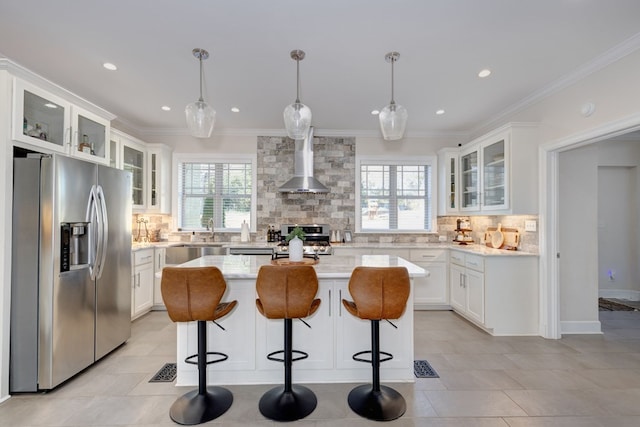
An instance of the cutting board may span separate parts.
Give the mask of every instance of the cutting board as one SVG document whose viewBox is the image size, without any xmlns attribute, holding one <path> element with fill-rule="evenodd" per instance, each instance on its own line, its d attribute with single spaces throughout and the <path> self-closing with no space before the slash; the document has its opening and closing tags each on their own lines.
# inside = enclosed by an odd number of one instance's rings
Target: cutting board
<svg viewBox="0 0 640 427">
<path fill-rule="evenodd" d="M 516 250 L 520 242 L 519 230 L 515 228 L 501 227 L 501 231 L 504 237 L 503 245 L 498 249 L 511 250 Z M 497 230 L 497 227 L 488 227 L 485 232 L 484 239 L 486 246 L 493 247 L 491 243 L 492 238 L 492 234 Z"/>
</svg>

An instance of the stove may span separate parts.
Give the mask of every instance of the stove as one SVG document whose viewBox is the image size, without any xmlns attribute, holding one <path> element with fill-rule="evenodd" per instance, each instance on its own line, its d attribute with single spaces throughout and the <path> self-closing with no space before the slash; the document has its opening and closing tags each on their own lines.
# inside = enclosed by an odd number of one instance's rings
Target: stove
<svg viewBox="0 0 640 427">
<path fill-rule="evenodd" d="M 286 224 L 281 226 L 281 235 L 283 240 L 275 249 L 275 254 L 288 254 L 288 245 L 284 240 L 289 233 L 296 227 L 300 227 L 305 233 L 305 239 L 303 243 L 303 249 L 305 254 L 327 255 L 332 255 L 332 248 L 330 242 L 330 226 L 326 224 Z"/>
</svg>

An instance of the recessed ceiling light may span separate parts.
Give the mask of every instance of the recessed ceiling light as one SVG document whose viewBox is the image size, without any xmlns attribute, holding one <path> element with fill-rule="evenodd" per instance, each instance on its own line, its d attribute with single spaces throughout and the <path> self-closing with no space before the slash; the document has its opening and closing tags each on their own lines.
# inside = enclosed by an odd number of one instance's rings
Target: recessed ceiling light
<svg viewBox="0 0 640 427">
<path fill-rule="evenodd" d="M 487 77 L 491 74 L 491 70 L 487 69 L 483 69 L 478 73 L 478 77 L 483 78 Z"/>
<path fill-rule="evenodd" d="M 240 109 L 236 107 L 232 107 L 231 110 L 232 112 L 237 113 L 241 110 Z"/>
<path fill-rule="evenodd" d="M 171 109 L 171 107 L 165 105 L 160 108 L 164 111 L 170 111 Z"/>
<path fill-rule="evenodd" d="M 103 67 L 108 70 L 113 71 L 117 70 L 117 66 L 116 65 L 112 63 L 107 62 L 103 64 Z"/>
<path fill-rule="evenodd" d="M 50 103 L 46 103 L 45 106 L 52 109 L 56 109 L 58 106 L 56 104 Z"/>
<path fill-rule="evenodd" d="M 436 114 L 439 115 L 443 115 L 445 112 L 445 110 L 441 109 L 440 109 L 436 111 Z"/>
<path fill-rule="evenodd" d="M 378 110 L 372 110 L 371 113 L 373 115 L 379 115 L 380 113 L 380 111 Z"/>
</svg>

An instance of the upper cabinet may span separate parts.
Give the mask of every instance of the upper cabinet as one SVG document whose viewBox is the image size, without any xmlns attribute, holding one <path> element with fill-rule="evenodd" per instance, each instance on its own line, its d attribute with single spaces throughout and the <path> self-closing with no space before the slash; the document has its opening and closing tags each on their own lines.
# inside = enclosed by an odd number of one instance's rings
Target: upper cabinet
<svg viewBox="0 0 640 427">
<path fill-rule="evenodd" d="M 459 182 L 459 150 L 456 148 L 446 148 L 439 151 L 438 155 L 439 175 L 441 177 L 440 182 L 439 192 L 444 197 L 440 197 L 438 209 L 440 215 L 456 214 L 459 210 L 459 192 L 458 188 Z"/>
<path fill-rule="evenodd" d="M 46 150 L 56 152 L 102 164 L 109 164 L 110 148 L 108 136 L 110 132 L 110 120 L 91 112 L 60 97 L 44 90 L 37 86 L 20 79 L 14 78 L 12 136 L 14 140 L 37 146 Z"/>
<path fill-rule="evenodd" d="M 538 178 L 538 126 L 534 124 L 513 123 L 500 128 L 461 147 L 458 154 L 459 176 L 452 172 L 454 165 L 440 169 L 440 178 L 448 186 L 457 178 L 459 182 L 453 195 L 451 189 L 441 189 L 442 198 L 446 204 L 440 203 L 440 215 L 455 214 L 538 214 Z M 441 154 L 441 161 L 450 162 L 454 154 Z M 459 205 L 457 209 L 453 207 L 457 199 Z"/>
<path fill-rule="evenodd" d="M 171 148 L 162 144 L 148 144 L 138 139 L 117 130 L 112 130 L 110 139 L 111 151 L 115 150 L 117 154 L 111 156 L 110 165 L 131 172 L 132 176 L 132 200 L 134 212 L 162 213 L 169 214 L 171 210 L 171 159 L 172 153 Z"/>
<path fill-rule="evenodd" d="M 147 144 L 147 158 L 148 162 L 147 173 L 147 181 L 148 185 L 146 209 L 149 212 L 154 212 L 167 214 L 171 213 L 171 170 L 172 152 L 170 148 L 161 144 Z"/>
</svg>

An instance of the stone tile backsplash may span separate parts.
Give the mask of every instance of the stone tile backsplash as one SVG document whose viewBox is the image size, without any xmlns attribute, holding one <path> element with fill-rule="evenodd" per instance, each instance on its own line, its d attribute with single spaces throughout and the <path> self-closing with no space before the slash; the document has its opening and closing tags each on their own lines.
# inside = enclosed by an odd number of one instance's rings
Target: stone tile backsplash
<svg viewBox="0 0 640 427">
<path fill-rule="evenodd" d="M 327 223 L 334 229 L 354 231 L 355 217 L 355 159 L 356 137 L 314 137 L 314 177 L 331 189 L 327 194 L 279 193 L 277 189 L 294 175 L 294 141 L 285 137 L 257 137 L 257 216 L 256 232 L 251 235 L 251 241 L 265 241 L 267 229 L 271 224 L 278 228 L 285 223 Z M 538 216 L 438 216 L 438 234 L 386 233 L 353 233 L 354 243 L 437 243 L 441 235 L 450 243 L 455 237 L 456 219 L 461 218 L 470 220 L 474 243 L 484 244 L 484 233 L 488 227 L 495 227 L 501 223 L 503 227 L 517 228 L 520 234 L 521 242 L 518 249 L 538 253 L 539 232 L 524 232 L 525 220 L 538 220 Z M 165 215 L 149 215 L 135 214 L 132 221 L 133 239 L 137 237 L 138 219 L 146 219 L 150 240 L 189 241 L 192 233 L 170 231 L 172 217 Z M 239 233 L 216 233 L 215 242 L 240 242 Z M 200 241 L 211 241 L 210 232 L 196 232 L 196 239 Z M 141 232 L 143 239 L 145 234 L 143 226 Z"/>
</svg>

